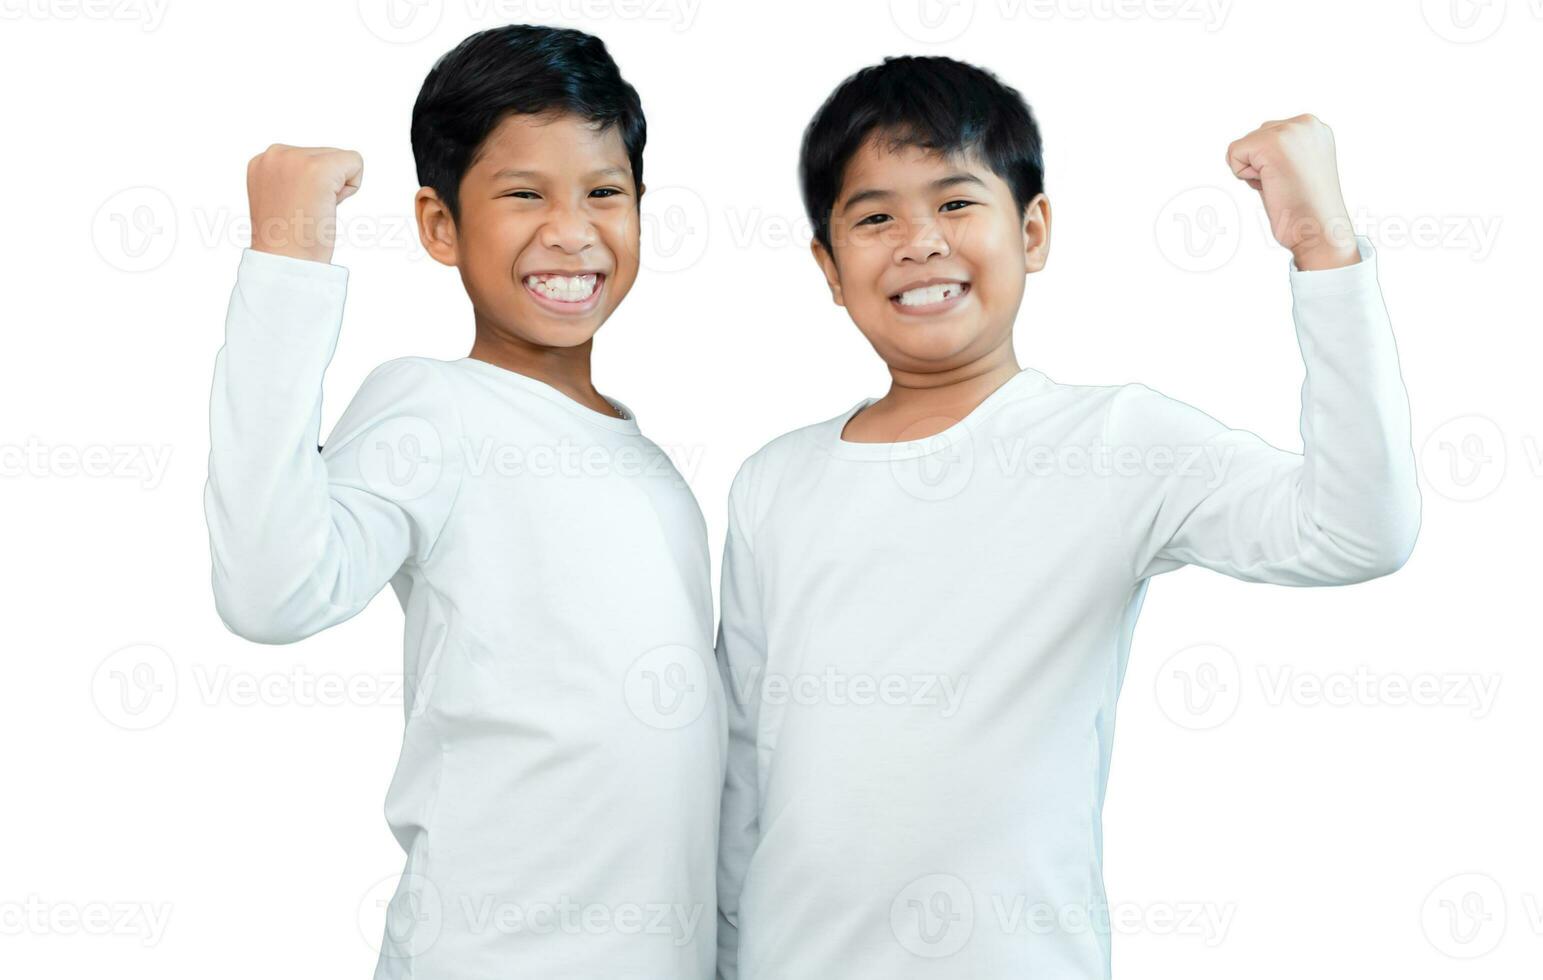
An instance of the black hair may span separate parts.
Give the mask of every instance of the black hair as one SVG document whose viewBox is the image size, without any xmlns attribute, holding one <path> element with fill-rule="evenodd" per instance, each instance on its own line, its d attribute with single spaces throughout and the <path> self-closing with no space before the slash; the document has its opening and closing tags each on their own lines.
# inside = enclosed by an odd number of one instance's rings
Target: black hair
<svg viewBox="0 0 1543 980">
<path fill-rule="evenodd" d="M 804 205 L 818 241 L 829 251 L 831 214 L 849 162 L 871 136 L 883 138 L 890 149 L 913 146 L 945 153 L 971 152 L 1007 183 L 1021 212 L 1043 188 L 1043 153 L 1040 135 L 1031 109 L 1019 93 L 982 68 L 943 56 L 904 56 L 887 58 L 848 77 L 827 98 L 805 130 L 800 154 L 799 173 Z"/>
<path fill-rule="evenodd" d="M 411 114 L 411 143 L 420 185 L 432 188 L 459 222 L 459 185 L 488 135 L 509 114 L 569 113 L 605 127 L 616 126 L 628 155 L 635 184 L 642 188 L 646 125 L 639 95 L 623 78 L 601 39 L 575 29 L 513 24 L 485 30 L 469 36 L 437 60 L 424 81 Z"/>
</svg>

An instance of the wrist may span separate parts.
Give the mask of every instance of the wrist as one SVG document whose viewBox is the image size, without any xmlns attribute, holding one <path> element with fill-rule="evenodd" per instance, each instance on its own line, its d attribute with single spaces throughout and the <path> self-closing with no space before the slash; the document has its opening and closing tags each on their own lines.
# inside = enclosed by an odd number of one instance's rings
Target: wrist
<svg viewBox="0 0 1543 980">
<path fill-rule="evenodd" d="M 326 264 L 331 264 L 333 253 L 332 249 L 298 247 L 287 243 L 254 242 L 250 246 L 252 250 L 281 256 Z"/>
<path fill-rule="evenodd" d="M 1291 250 L 1296 268 L 1302 271 L 1318 271 L 1344 267 L 1355 264 L 1361 260 L 1359 248 L 1353 236 L 1347 236 L 1343 241 L 1332 238 L 1324 238 L 1294 246 Z"/>
<path fill-rule="evenodd" d="M 336 233 L 336 217 L 331 215 L 320 218 L 314 217 L 314 211 L 298 207 L 288 212 L 254 214 L 252 218 L 251 247 L 255 250 L 300 259 L 330 264 L 334 253 Z"/>
</svg>

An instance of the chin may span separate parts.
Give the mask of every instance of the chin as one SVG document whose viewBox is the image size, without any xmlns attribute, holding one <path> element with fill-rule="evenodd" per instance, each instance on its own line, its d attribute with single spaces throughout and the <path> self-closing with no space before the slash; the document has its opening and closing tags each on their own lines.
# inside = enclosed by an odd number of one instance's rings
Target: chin
<svg viewBox="0 0 1543 980">
<path fill-rule="evenodd" d="M 529 345 L 551 348 L 566 348 L 579 346 L 591 340 L 603 322 L 601 318 L 565 321 L 543 316 L 537 311 L 516 309 L 498 316 L 498 332 Z"/>
<path fill-rule="evenodd" d="M 572 324 L 532 324 L 521 331 L 533 342 L 541 346 L 555 348 L 564 348 L 580 346 L 590 341 L 598 331 L 599 324 L 586 325 Z"/>
<path fill-rule="evenodd" d="M 946 325 L 940 324 L 924 327 L 906 324 L 895 326 L 885 331 L 884 346 L 895 358 L 886 357 L 886 360 L 900 359 L 935 368 L 941 363 L 953 361 L 969 349 L 979 338 L 980 332 L 968 324 Z"/>
</svg>

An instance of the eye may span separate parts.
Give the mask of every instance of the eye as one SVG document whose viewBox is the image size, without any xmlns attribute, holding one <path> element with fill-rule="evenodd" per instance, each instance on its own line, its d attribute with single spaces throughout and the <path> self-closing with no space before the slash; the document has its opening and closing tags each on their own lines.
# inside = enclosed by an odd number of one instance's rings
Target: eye
<svg viewBox="0 0 1543 980">
<path fill-rule="evenodd" d="M 509 197 L 528 200 L 535 200 L 540 198 L 536 192 L 527 190 L 517 190 L 500 196 L 503 197 Z"/>
<path fill-rule="evenodd" d="M 956 200 L 947 202 L 939 209 L 946 212 L 949 211 L 956 211 L 975 204 L 976 202 L 965 200 Z"/>
<path fill-rule="evenodd" d="M 888 214 L 879 213 L 868 216 L 857 222 L 857 226 L 870 225 L 876 225 L 889 220 Z"/>
<path fill-rule="evenodd" d="M 623 193 L 620 189 L 611 187 L 598 188 L 591 192 L 590 196 L 595 197 L 607 198 L 619 195 Z"/>
</svg>

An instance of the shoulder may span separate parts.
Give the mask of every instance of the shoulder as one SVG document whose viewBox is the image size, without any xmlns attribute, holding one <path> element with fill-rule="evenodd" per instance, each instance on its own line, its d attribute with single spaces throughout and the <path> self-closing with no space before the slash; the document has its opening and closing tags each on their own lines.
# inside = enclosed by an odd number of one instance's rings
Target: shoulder
<svg viewBox="0 0 1543 980">
<path fill-rule="evenodd" d="M 1113 395 L 1109 400 L 1104 430 L 1105 438 L 1110 444 L 1144 446 L 1156 443 L 1168 444 L 1187 440 L 1201 442 L 1225 428 L 1219 421 L 1192 405 L 1141 382 L 1130 382 L 1112 387 Z"/>
<path fill-rule="evenodd" d="M 383 362 L 370 371 L 361 386 L 361 390 L 370 389 L 392 390 L 404 394 L 411 394 L 416 388 L 442 389 L 447 386 L 446 364 L 441 361 L 424 356 L 410 355 L 396 358 Z"/>
<path fill-rule="evenodd" d="M 830 443 L 838 437 L 840 428 L 854 410 L 848 409 L 839 415 L 786 432 L 768 441 L 743 462 L 734 482 L 748 486 L 774 477 L 779 473 L 813 459 L 820 459 L 828 455 Z"/>
<path fill-rule="evenodd" d="M 1035 430 L 1040 437 L 1055 443 L 1096 439 L 1106 446 L 1147 446 L 1191 440 L 1202 441 L 1223 427 L 1220 423 L 1191 405 L 1139 381 L 1099 384 L 1068 384 L 1045 379 L 1001 407 L 990 422 L 999 435 Z"/>
<path fill-rule="evenodd" d="M 1047 434 L 1070 436 L 1086 428 L 1090 420 L 1096 425 L 1101 422 L 1120 386 L 1064 383 L 1051 378 L 1037 368 L 1027 367 L 989 396 L 970 414 L 975 428 L 985 428 L 998 435 L 1034 428 L 1048 427 Z"/>
<path fill-rule="evenodd" d="M 455 376 L 446 362 L 423 356 L 403 356 L 381 363 L 366 376 L 359 389 L 359 396 L 383 407 L 395 404 L 427 410 L 437 407 L 446 412 L 455 411 Z"/>
<path fill-rule="evenodd" d="M 787 476 L 821 464 L 829 458 L 829 446 L 839 435 L 840 428 L 852 413 L 854 406 L 833 417 L 788 431 L 768 441 L 742 462 L 733 480 L 730 491 L 730 511 L 748 525 L 757 521 Z"/>
<path fill-rule="evenodd" d="M 462 434 L 462 418 L 454 386 L 443 361 L 421 356 L 405 356 L 383 362 L 369 372 L 339 420 L 328 443 L 329 447 L 367 432 L 389 434 L 394 439 L 410 439 L 426 448 L 437 447 L 439 451 L 449 453 L 460 445 Z"/>
</svg>

